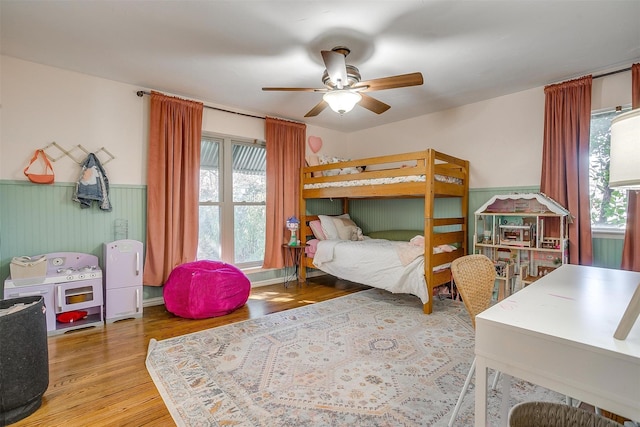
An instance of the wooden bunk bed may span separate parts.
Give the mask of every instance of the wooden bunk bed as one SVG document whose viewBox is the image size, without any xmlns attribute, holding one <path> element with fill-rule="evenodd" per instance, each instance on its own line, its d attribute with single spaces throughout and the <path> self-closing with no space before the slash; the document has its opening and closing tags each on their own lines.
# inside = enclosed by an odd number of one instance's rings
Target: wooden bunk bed
<svg viewBox="0 0 640 427">
<path fill-rule="evenodd" d="M 301 172 L 300 187 L 300 218 L 302 229 L 300 235 L 301 245 L 305 246 L 308 239 L 314 237 L 308 222 L 319 217 L 307 214 L 307 199 L 342 199 L 342 213 L 349 213 L 349 199 L 364 198 L 424 198 L 424 276 L 427 288 L 428 302 L 424 303 L 424 312 L 428 314 L 432 312 L 433 289 L 451 281 L 451 274 L 449 268 L 434 272 L 434 267 L 448 264 L 455 259 L 467 254 L 469 162 L 431 149 L 423 151 L 353 160 L 343 162 L 304 167 Z M 456 197 L 461 199 L 461 216 L 444 218 L 434 218 L 434 209 L 436 199 L 442 197 Z M 313 263 L 313 259 L 306 257 L 303 252 L 300 264 L 300 280 L 306 280 L 306 268 L 317 268 Z M 446 244 L 455 245 L 460 249 L 453 252 L 433 253 L 433 247 Z M 339 169 L 353 171 L 354 167 L 363 172 L 357 173 L 326 176 L 328 171 Z M 438 231 L 444 229 L 456 229 L 456 231 Z"/>
</svg>

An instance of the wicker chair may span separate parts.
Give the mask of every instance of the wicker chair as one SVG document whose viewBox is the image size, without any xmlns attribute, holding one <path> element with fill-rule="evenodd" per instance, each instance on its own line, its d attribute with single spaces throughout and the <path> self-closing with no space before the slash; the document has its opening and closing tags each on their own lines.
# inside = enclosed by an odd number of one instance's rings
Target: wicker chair
<svg viewBox="0 0 640 427">
<path fill-rule="evenodd" d="M 556 403 L 544 402 L 524 402 L 514 406 L 510 411 L 508 421 L 510 427 L 535 427 L 539 426 L 558 427 L 622 427 L 622 425 L 614 421 L 589 411 L 575 407 Z"/>
<path fill-rule="evenodd" d="M 491 303 L 496 274 L 493 262 L 487 257 L 483 255 L 467 255 L 454 260 L 451 265 L 451 270 L 455 284 L 469 314 L 474 328 L 476 315 L 487 309 Z M 463 400 L 475 371 L 476 361 L 475 356 L 448 425 L 453 426 Z"/>
</svg>

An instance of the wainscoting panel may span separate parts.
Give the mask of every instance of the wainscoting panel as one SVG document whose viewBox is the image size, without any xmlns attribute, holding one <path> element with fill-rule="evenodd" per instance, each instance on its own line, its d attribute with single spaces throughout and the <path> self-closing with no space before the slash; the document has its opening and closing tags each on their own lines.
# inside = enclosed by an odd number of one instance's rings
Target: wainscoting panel
<svg viewBox="0 0 640 427">
<path fill-rule="evenodd" d="M 624 239 L 620 238 L 593 238 L 593 265 L 599 267 L 619 269 L 621 264 Z"/>
<path fill-rule="evenodd" d="M 0 278 L 3 283 L 8 274 L 11 257 L 24 255 L 31 256 L 45 253 L 66 251 L 88 253 L 98 256 L 102 265 L 102 244 L 125 236 L 120 233 L 116 234 L 116 223 L 127 223 L 126 237 L 144 242 L 146 238 L 146 186 L 123 186 L 111 185 L 110 190 L 110 200 L 113 208 L 111 212 L 101 211 L 95 203 L 90 209 L 81 209 L 79 204 L 72 201 L 75 183 L 64 183 L 48 185 L 39 185 L 21 181 L 0 181 Z"/>
<path fill-rule="evenodd" d="M 307 201 L 306 206 L 307 214 L 312 215 L 338 215 L 342 213 L 342 199 L 336 199 L 332 200 L 328 199 L 313 199 Z"/>
<path fill-rule="evenodd" d="M 350 211 L 354 220 L 362 229 L 364 234 L 374 231 L 398 229 L 403 229 L 422 230 L 424 226 L 424 201 L 420 199 L 367 200 L 354 200 L 350 201 Z"/>
</svg>

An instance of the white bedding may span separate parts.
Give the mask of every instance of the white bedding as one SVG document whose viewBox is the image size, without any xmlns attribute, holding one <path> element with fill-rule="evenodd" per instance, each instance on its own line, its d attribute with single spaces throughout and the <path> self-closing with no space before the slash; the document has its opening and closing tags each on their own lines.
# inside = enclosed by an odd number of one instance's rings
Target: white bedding
<svg viewBox="0 0 640 427">
<path fill-rule="evenodd" d="M 424 274 L 424 250 L 405 242 L 398 242 L 381 239 L 367 239 L 362 241 L 332 240 L 326 240 L 318 242 L 313 262 L 316 267 L 325 272 L 344 279 L 374 287 L 384 289 L 394 293 L 408 293 L 419 297 L 423 304 L 427 303 L 429 299 Z M 448 264 L 434 268 L 434 270 L 447 268 Z"/>
<path fill-rule="evenodd" d="M 389 184 L 411 182 L 425 182 L 426 180 L 425 175 L 413 175 L 409 176 L 405 176 L 384 178 L 377 178 L 343 181 L 308 184 L 304 184 L 304 189 L 313 189 L 337 187 L 350 187 L 368 185 L 372 185 Z M 463 181 L 457 178 L 440 175 L 435 175 L 435 179 L 438 181 L 452 183 L 461 184 Z"/>
</svg>

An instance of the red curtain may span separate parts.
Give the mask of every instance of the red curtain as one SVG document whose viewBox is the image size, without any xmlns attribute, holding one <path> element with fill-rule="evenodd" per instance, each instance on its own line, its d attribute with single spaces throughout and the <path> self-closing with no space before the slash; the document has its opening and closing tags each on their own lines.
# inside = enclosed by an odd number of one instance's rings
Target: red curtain
<svg viewBox="0 0 640 427">
<path fill-rule="evenodd" d="M 569 260 L 571 264 L 592 265 L 592 244 L 590 212 L 589 179 L 589 155 L 592 76 L 586 76 L 574 80 L 545 87 L 545 110 L 541 191 L 568 209 L 574 219 L 569 228 Z"/>
<path fill-rule="evenodd" d="M 197 253 L 199 214 L 199 176 L 203 104 L 167 96 L 153 91 L 151 97 L 147 184 L 147 226 L 146 251 L 143 281 L 145 285 L 156 286 L 163 285 L 174 267 L 187 262 L 195 261 Z"/>
<path fill-rule="evenodd" d="M 267 183 L 265 252 L 263 268 L 282 268 L 284 264 L 282 246 L 288 239 L 286 232 L 286 219 L 292 216 L 299 217 L 299 198 L 300 170 L 304 165 L 306 130 L 306 125 L 273 118 L 266 117 L 266 169 Z"/>
<path fill-rule="evenodd" d="M 640 271 L 640 218 L 638 215 L 640 212 L 640 191 L 629 190 L 628 193 L 628 202 L 626 228 L 623 248 L 621 268 L 625 270 Z M 640 63 L 632 65 L 632 109 L 640 108 Z"/>
</svg>

